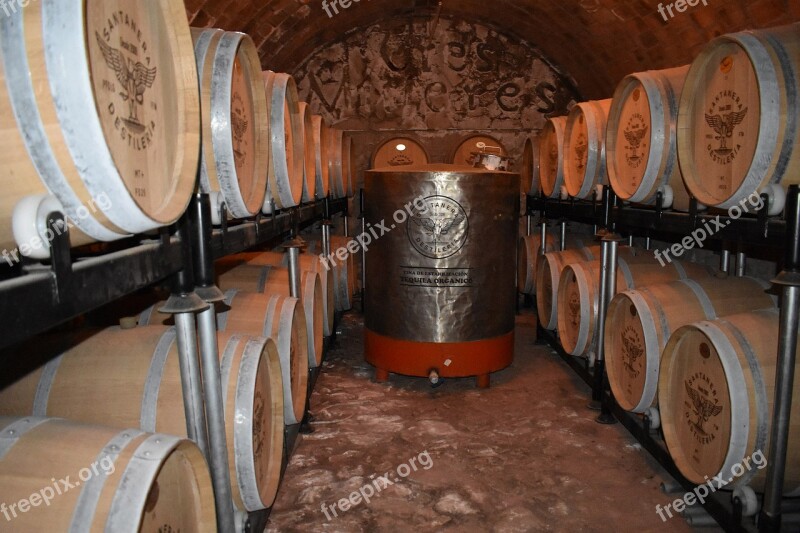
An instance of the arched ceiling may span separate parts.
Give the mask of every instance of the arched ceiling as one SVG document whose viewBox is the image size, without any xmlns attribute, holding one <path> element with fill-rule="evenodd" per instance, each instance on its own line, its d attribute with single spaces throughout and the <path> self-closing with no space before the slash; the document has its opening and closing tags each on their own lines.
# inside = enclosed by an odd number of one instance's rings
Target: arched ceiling
<svg viewBox="0 0 800 533">
<path fill-rule="evenodd" d="M 441 15 L 455 16 L 489 25 L 532 44 L 563 73 L 573 78 L 582 96 L 589 99 L 610 97 L 620 79 L 630 72 L 671 67 L 689 63 L 707 41 L 720 34 L 744 29 L 774 26 L 800 20 L 800 0 L 686 0 L 697 6 L 684 5 L 684 12 L 675 11 L 672 0 L 661 2 L 654 0 L 442 0 Z M 427 18 L 433 26 L 438 9 L 439 0 L 351 0 L 350 6 L 329 17 L 322 6 L 322 0 L 186 0 L 186 7 L 192 25 L 245 32 L 252 36 L 258 46 L 264 68 L 292 72 L 312 51 L 351 32 L 389 18 Z M 662 16 L 658 10 L 659 4 L 670 5 L 674 18 L 665 10 Z"/>
</svg>

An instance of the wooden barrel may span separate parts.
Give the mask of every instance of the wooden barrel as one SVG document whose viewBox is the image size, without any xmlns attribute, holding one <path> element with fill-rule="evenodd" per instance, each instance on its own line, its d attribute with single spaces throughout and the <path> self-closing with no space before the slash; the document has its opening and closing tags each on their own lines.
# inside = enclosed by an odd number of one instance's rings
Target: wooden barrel
<svg viewBox="0 0 800 533">
<path fill-rule="evenodd" d="M 537 273 L 539 262 L 541 255 L 541 235 L 538 231 L 537 233 L 529 236 L 524 236 L 519 239 L 518 253 L 517 286 L 520 293 L 533 295 L 535 294 Z M 546 236 L 546 253 L 560 250 L 560 237 L 549 231 Z M 566 248 L 583 248 L 585 244 L 583 240 L 567 235 Z"/>
<path fill-rule="evenodd" d="M 318 115 L 312 115 L 312 126 L 314 139 L 316 176 L 316 187 L 317 197 L 321 199 L 327 197 L 330 191 L 330 157 L 329 152 L 330 138 L 330 131 L 323 118 Z"/>
<path fill-rule="evenodd" d="M 678 105 L 689 65 L 677 68 L 628 74 L 617 86 L 609 113 L 606 143 L 608 180 L 615 193 L 623 200 L 644 204 L 654 204 L 659 190 L 664 194 L 664 206 L 688 211 L 689 197 L 682 179 L 677 152 L 677 127 Z"/>
<path fill-rule="evenodd" d="M 539 157 L 540 183 L 542 191 L 545 197 L 554 198 L 560 197 L 564 183 L 564 149 L 566 117 L 555 117 L 547 120 L 541 132 L 539 139 Z"/>
<path fill-rule="evenodd" d="M 372 168 L 377 168 L 426 165 L 429 161 L 428 155 L 425 149 L 420 143 L 413 139 L 406 137 L 394 137 L 381 144 L 375 152 L 372 158 Z"/>
<path fill-rule="evenodd" d="M 203 140 L 200 177 L 200 185 L 203 192 L 219 194 L 231 216 L 235 218 L 246 218 L 261 211 L 266 192 L 269 157 L 269 130 L 268 111 L 258 52 L 252 39 L 247 34 L 211 29 L 192 28 L 201 93 Z"/>
<path fill-rule="evenodd" d="M 558 290 L 557 321 L 560 341 L 565 351 L 576 356 L 593 353 L 595 349 L 598 330 L 596 326 L 599 304 L 600 260 L 567 265 L 562 272 Z M 638 250 L 636 256 L 619 257 L 616 284 L 617 293 L 641 287 L 683 279 L 698 279 L 710 276 L 712 271 L 704 266 L 692 263 L 675 261 L 662 266 L 650 251 Z"/>
<path fill-rule="evenodd" d="M 539 257 L 541 256 L 541 235 L 537 232 L 536 234 L 520 237 L 518 247 L 517 284 L 518 292 L 531 295 L 535 293 L 535 283 Z M 558 247 L 558 240 L 552 233 L 546 233 L 546 239 L 545 252 L 557 251 Z"/>
<path fill-rule="evenodd" d="M 796 96 L 800 87 L 800 22 L 763 31 L 752 31 L 723 35 L 710 42 L 691 65 L 680 102 L 678 122 L 678 153 L 684 180 L 689 191 L 701 202 L 707 205 L 729 208 L 773 184 L 785 187 L 792 183 L 800 183 L 800 102 Z M 773 210 L 776 215 L 782 208 L 782 203 Z"/>
<path fill-rule="evenodd" d="M 144 431 L 186 436 L 186 428 L 179 360 L 175 329 L 163 326 L 150 326 L 123 330 L 117 327 L 101 331 L 70 348 L 62 355 L 0 392 L 0 414 L 61 417 L 87 423 L 110 425 L 116 427 L 139 427 Z M 234 500 L 238 508 L 253 511 L 270 507 L 277 492 L 283 449 L 283 418 L 279 360 L 275 344 L 269 339 L 219 333 L 219 347 L 231 478 Z"/>
<path fill-rule="evenodd" d="M 0 248 L 14 252 L 18 242 L 22 254 L 41 259 L 49 257 L 48 234 L 40 224 L 51 209 L 61 210 L 76 227 L 70 231 L 72 246 L 92 241 L 111 241 L 174 223 L 184 212 L 194 190 L 200 148 L 200 107 L 192 42 L 182 1 L 167 0 L 157 3 L 133 0 L 126 2 L 37 2 L 21 4 L 0 18 L 0 33 L 3 37 L 0 60 L 0 115 L 5 118 L 0 130 L 3 193 L 0 202 Z M 45 206 L 45 197 L 54 196 Z"/>
<path fill-rule="evenodd" d="M 352 297 L 355 293 L 356 287 L 356 270 L 354 253 L 346 252 L 344 260 L 340 260 L 337 256 L 338 251 L 342 250 L 346 251 L 348 244 L 355 240 L 348 237 L 331 235 L 331 257 L 327 258 L 323 257 L 321 240 L 317 237 L 309 237 L 309 245 L 307 249 L 307 254 L 315 256 L 315 261 L 319 262 L 323 268 L 333 270 L 335 283 L 335 310 L 340 311 L 346 311 L 352 308 Z"/>
<path fill-rule="evenodd" d="M 524 146 L 520 170 L 520 174 L 522 191 L 531 195 L 538 195 L 541 188 L 540 182 L 539 155 L 539 137 L 531 136 L 526 138 Z"/>
<path fill-rule="evenodd" d="M 300 254 L 300 269 L 318 273 L 320 278 L 322 297 L 323 321 L 323 330 L 325 337 L 333 334 L 335 314 L 335 293 L 336 289 L 333 269 L 326 269 L 317 256 L 305 254 Z M 250 252 L 236 255 L 248 264 L 262 266 L 277 266 L 288 268 L 288 258 L 285 253 L 271 252 Z"/>
<path fill-rule="evenodd" d="M 343 178 L 345 189 L 345 197 L 350 198 L 354 197 L 355 187 L 355 182 L 357 178 L 356 174 L 355 159 L 353 151 L 353 147 L 352 137 L 349 135 L 344 135 L 343 140 L 342 154 Z"/>
<path fill-rule="evenodd" d="M 272 213 L 272 202 L 278 209 L 285 209 L 299 205 L 302 199 L 304 175 L 304 162 L 305 152 L 297 89 L 294 79 L 288 74 L 266 71 L 262 73 L 269 107 L 269 122 L 271 145 L 271 163 L 268 169 L 268 184 L 267 195 L 262 211 L 266 213 Z"/>
<path fill-rule="evenodd" d="M 607 184 L 605 140 L 608 112 L 611 105 L 611 99 L 579 103 L 573 107 L 568 116 L 564 136 L 564 183 L 570 196 L 582 199 L 591 198 L 597 186 Z"/>
<path fill-rule="evenodd" d="M 605 342 L 606 367 L 611 388 L 619 405 L 627 410 L 642 413 L 655 404 L 661 355 L 670 335 L 680 327 L 701 320 L 710 320 L 724 315 L 774 307 L 776 303 L 773 297 L 764 292 L 770 285 L 757 279 L 731 277 L 723 279 L 713 277 L 702 279 L 687 279 L 665 284 L 653 285 L 617 294 L 610 303 L 606 319 L 607 328 Z"/>
<path fill-rule="evenodd" d="M 668 450 L 680 472 L 693 483 L 702 483 L 719 475 L 727 481 L 737 473 L 735 465 L 742 465 L 759 451 L 763 453 L 761 464 L 756 466 L 750 460 L 750 468 L 729 487 L 749 485 L 755 490 L 763 490 L 767 469 L 763 467 L 770 461 L 768 440 L 773 415 L 779 330 L 779 314 L 777 310 L 762 310 L 711 321 L 703 321 L 681 327 L 671 337 L 664 351 L 659 387 L 659 401 L 661 421 Z M 794 394 L 790 408 L 790 426 L 784 485 L 785 495 L 800 496 L 800 395 Z M 800 356 L 793 371 L 800 376 Z"/>
<path fill-rule="evenodd" d="M 276 266 L 260 266 L 252 264 L 242 264 L 242 259 L 234 255 L 230 260 L 216 263 L 217 285 L 221 290 L 238 289 L 242 291 L 290 296 L 289 269 Z M 323 329 L 323 309 L 322 290 L 320 276 L 317 272 L 307 271 L 301 271 L 301 299 L 307 327 L 307 337 L 309 364 L 309 368 L 315 368 L 322 363 L 324 334 Z"/>
<path fill-rule="evenodd" d="M 600 246 L 586 247 L 550 252 L 539 257 L 539 264 L 537 268 L 536 279 L 537 308 L 539 321 L 543 328 L 554 331 L 557 327 L 557 297 L 560 277 L 563 269 L 569 264 L 582 262 L 600 258 Z"/>
<path fill-rule="evenodd" d="M 0 500 L 9 504 L 25 501 L 27 509 L 23 513 L 20 506 L 3 507 L 9 531 L 112 531 L 122 533 L 161 531 L 216 532 L 216 517 L 211 479 L 205 459 L 195 443 L 172 435 L 145 433 L 137 429 L 117 429 L 79 424 L 66 420 L 36 417 L 13 418 L 0 416 Z"/>
<path fill-rule="evenodd" d="M 279 355 L 282 380 L 284 421 L 288 425 L 299 423 L 302 419 L 305 409 L 308 386 L 308 368 L 307 328 L 301 302 L 295 298 L 279 295 L 239 291 L 237 288 L 226 291 L 224 305 L 220 304 L 217 308 L 217 325 L 219 331 L 266 337 L 273 340 Z M 139 324 L 169 324 L 172 320 L 172 316 L 163 314 L 158 311 L 164 303 L 159 303 L 144 311 L 139 318 Z"/>
<path fill-rule="evenodd" d="M 347 182 L 347 170 L 349 167 L 349 159 L 345 144 L 345 136 L 343 130 L 336 128 L 331 128 L 329 137 L 330 175 L 330 193 L 333 198 L 343 198 L 346 194 Z"/>
<path fill-rule="evenodd" d="M 473 153 L 480 152 L 485 150 L 490 153 L 498 153 L 503 156 L 507 155 L 507 151 L 501 142 L 492 136 L 486 135 L 472 135 L 463 140 L 457 147 L 451 160 L 454 165 L 461 165 L 472 166 L 474 161 Z M 483 143 L 487 148 L 481 148 L 478 143 Z"/>
<path fill-rule="evenodd" d="M 299 102 L 298 106 L 302 131 L 302 137 L 304 141 L 303 187 L 302 202 L 310 202 L 316 200 L 316 188 L 317 184 L 316 169 L 316 157 L 317 151 L 311 110 L 306 102 Z"/>
</svg>

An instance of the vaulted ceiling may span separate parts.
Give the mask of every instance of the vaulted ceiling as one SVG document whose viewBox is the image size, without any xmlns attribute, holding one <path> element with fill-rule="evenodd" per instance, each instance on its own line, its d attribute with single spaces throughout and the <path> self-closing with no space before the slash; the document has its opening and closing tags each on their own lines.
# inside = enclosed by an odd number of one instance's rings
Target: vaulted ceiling
<svg viewBox="0 0 800 533">
<path fill-rule="evenodd" d="M 800 0 L 669 0 L 662 2 L 651 0 L 441 0 L 351 0 L 348 9 L 341 8 L 341 0 L 337 0 L 338 14 L 327 15 L 321 0 L 185 0 L 192 26 L 210 26 L 249 33 L 258 45 L 264 68 L 292 72 L 312 51 L 349 33 L 386 19 L 427 19 L 433 24 L 439 14 L 482 23 L 531 43 L 563 73 L 573 79 L 582 96 L 589 99 L 610 97 L 618 81 L 630 72 L 671 67 L 689 63 L 707 41 L 720 34 L 751 28 L 760 28 L 784 24 L 800 20 Z M 677 11 L 676 2 L 684 11 Z"/>
</svg>

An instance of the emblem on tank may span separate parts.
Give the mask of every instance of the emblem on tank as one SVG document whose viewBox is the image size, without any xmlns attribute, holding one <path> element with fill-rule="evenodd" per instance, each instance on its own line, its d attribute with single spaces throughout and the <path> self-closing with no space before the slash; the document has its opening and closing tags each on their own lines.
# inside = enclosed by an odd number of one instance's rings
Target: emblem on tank
<svg viewBox="0 0 800 533">
<path fill-rule="evenodd" d="M 403 154 L 397 154 L 391 158 L 388 162 L 389 166 L 402 166 L 411 165 L 415 162 L 410 158 Z"/>
<path fill-rule="evenodd" d="M 741 147 L 736 139 L 746 136 L 744 131 L 736 132 L 736 127 L 743 122 L 749 109 L 743 106 L 740 98 L 734 91 L 724 90 L 715 97 L 708 112 L 705 116 L 705 121 L 714 133 L 705 135 L 709 142 L 707 149 L 712 160 L 720 164 L 727 165 L 735 159 Z"/>
<path fill-rule="evenodd" d="M 712 428 L 706 427 L 710 420 L 720 415 L 724 407 L 718 403 L 716 387 L 704 373 L 698 372 L 685 381 L 685 387 L 689 400 L 684 400 L 685 412 L 685 417 L 692 433 L 701 444 L 708 444 L 716 438 L 714 431 L 720 428 L 714 424 Z"/>
<path fill-rule="evenodd" d="M 625 156 L 626 161 L 631 168 L 638 168 L 644 159 L 641 150 L 647 146 L 643 141 L 649 129 L 641 114 L 635 113 L 629 120 L 624 131 L 624 136 L 628 143 L 625 147 L 626 151 Z"/>
<path fill-rule="evenodd" d="M 638 362 L 641 357 L 644 353 L 644 349 L 640 337 L 634 329 L 630 327 L 626 327 L 621 333 L 621 337 L 623 357 L 623 366 L 628 373 L 633 377 L 637 377 L 640 373 L 640 366 Z"/>
<path fill-rule="evenodd" d="M 460 204 L 451 198 L 444 196 L 431 196 L 424 200 L 426 209 L 411 216 L 407 226 L 407 232 L 409 240 L 414 248 L 422 255 L 434 259 L 443 259 L 451 256 L 458 252 L 465 244 L 468 234 L 468 220 L 466 212 Z"/>
</svg>

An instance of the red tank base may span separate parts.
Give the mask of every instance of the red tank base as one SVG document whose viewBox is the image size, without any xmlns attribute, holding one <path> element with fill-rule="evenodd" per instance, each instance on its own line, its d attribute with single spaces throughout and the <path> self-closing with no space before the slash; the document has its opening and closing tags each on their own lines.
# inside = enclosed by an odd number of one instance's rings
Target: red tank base
<svg viewBox="0 0 800 533">
<path fill-rule="evenodd" d="M 509 366 L 513 361 L 514 332 L 494 338 L 477 341 L 458 343 L 426 343 L 407 341 L 389 338 L 366 329 L 365 334 L 365 360 L 375 367 L 375 381 L 380 383 L 388 380 L 390 372 L 409 376 L 428 377 L 434 369 L 440 378 L 457 378 L 476 377 L 477 388 L 485 389 L 490 386 L 490 374 Z"/>
<path fill-rule="evenodd" d="M 389 379 L 389 371 L 383 369 L 377 368 L 375 370 L 375 374 L 374 378 L 377 383 L 384 383 L 388 381 Z"/>
</svg>

